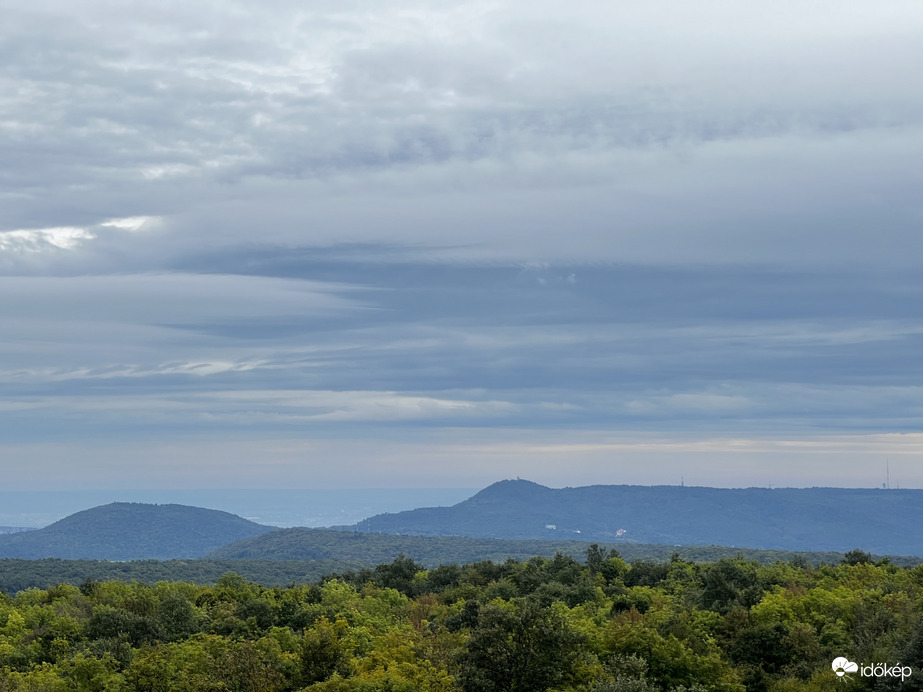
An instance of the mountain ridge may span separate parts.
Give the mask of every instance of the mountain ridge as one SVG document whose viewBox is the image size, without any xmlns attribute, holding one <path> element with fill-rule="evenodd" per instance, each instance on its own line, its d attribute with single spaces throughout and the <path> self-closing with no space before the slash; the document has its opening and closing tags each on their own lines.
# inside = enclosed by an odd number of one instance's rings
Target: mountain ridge
<svg viewBox="0 0 923 692">
<path fill-rule="evenodd" d="M 685 486 L 595 485 L 555 489 L 517 478 L 492 484 L 467 500 L 450 507 L 418 509 L 370 517 L 349 528 L 360 531 L 433 536 L 449 535 L 512 539 L 563 539 L 684 545 L 719 545 L 757 549 L 846 551 L 856 547 L 882 554 L 923 554 L 923 540 L 917 528 L 923 524 L 923 490 L 894 490 L 851 488 L 718 488 Z"/>
<path fill-rule="evenodd" d="M 74 513 L 41 529 L 31 531 L 0 535 L 0 558 L 39 559 L 43 558 L 120 560 L 197 558 L 225 544 L 271 531 L 274 527 L 264 526 L 227 512 L 183 505 L 115 502 Z"/>
</svg>

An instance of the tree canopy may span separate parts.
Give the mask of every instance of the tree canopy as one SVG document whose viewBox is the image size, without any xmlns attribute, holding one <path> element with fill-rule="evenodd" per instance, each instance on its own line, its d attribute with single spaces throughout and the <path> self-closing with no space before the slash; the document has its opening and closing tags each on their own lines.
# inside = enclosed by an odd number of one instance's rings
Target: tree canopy
<svg viewBox="0 0 923 692">
<path fill-rule="evenodd" d="M 0 597 L 0 691 L 145 691 L 256 690 L 272 692 L 685 692 L 706 690 L 788 692 L 840 689 L 829 662 L 841 655 L 853 661 L 911 665 L 913 674 L 901 690 L 923 681 L 923 567 L 905 567 L 846 556 L 836 564 L 814 566 L 792 561 L 765 565 L 735 557 L 696 564 L 677 555 L 667 562 L 626 561 L 616 552 L 592 546 L 583 562 L 563 554 L 526 560 L 444 565 L 429 569 L 409 558 L 287 586 L 262 586 L 230 571 L 210 585 L 164 581 L 153 584 L 86 579 L 78 586 L 64 584 Z M 855 676 L 850 689 L 892 689 L 886 683 Z"/>
</svg>

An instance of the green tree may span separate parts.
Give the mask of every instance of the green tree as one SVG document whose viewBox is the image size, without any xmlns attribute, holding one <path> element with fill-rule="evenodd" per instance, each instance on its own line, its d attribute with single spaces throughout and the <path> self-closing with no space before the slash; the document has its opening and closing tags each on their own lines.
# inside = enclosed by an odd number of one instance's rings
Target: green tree
<svg viewBox="0 0 923 692">
<path fill-rule="evenodd" d="M 461 682 L 464 692 L 544 692 L 552 687 L 565 682 L 573 675 L 583 639 L 569 628 L 566 622 L 549 608 L 543 608 L 531 601 L 513 607 L 487 606 L 480 609 L 477 627 L 472 630 L 461 663 Z"/>
<path fill-rule="evenodd" d="M 859 549 L 854 549 L 844 554 L 843 558 L 841 561 L 842 564 L 850 565 L 867 564 L 874 564 L 874 559 L 872 555 Z"/>
<path fill-rule="evenodd" d="M 345 627 L 345 622 L 330 623 L 326 618 L 321 618 L 311 629 L 306 630 L 300 644 L 299 656 L 301 683 L 307 685 L 328 680 L 335 672 L 346 678 L 350 671 L 349 653 L 341 639 L 342 632 Z"/>
</svg>

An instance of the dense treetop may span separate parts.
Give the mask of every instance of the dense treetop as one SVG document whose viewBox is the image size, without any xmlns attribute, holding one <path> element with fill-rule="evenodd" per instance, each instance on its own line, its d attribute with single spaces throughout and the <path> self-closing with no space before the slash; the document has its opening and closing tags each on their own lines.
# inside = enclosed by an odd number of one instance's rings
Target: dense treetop
<svg viewBox="0 0 923 692">
<path fill-rule="evenodd" d="M 371 568 L 331 574 L 310 584 L 262 587 L 230 572 L 211 586 L 167 581 L 151 584 L 93 580 L 0 596 L 0 690 L 90 690 L 107 691 L 204 690 L 348 692 L 640 692 L 743 691 L 788 692 L 843 689 L 830 665 L 834 658 L 908 665 L 914 673 L 902 687 L 853 675 L 850 690 L 915 689 L 923 674 L 923 565 L 906 569 L 853 550 L 836 563 L 810 567 L 803 559 L 766 565 L 734 557 L 698 564 L 675 556 L 667 562 L 627 561 L 615 552 L 593 545 L 579 561 L 567 555 L 427 568 L 406 556 Z"/>
</svg>

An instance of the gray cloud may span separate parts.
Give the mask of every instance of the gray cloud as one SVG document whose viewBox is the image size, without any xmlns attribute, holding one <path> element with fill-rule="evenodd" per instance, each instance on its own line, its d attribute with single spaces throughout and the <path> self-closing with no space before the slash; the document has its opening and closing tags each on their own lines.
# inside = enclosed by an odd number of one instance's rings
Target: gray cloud
<svg viewBox="0 0 923 692">
<path fill-rule="evenodd" d="M 923 58 L 915 29 L 923 20 L 915 6 L 894 2 L 872 12 L 791 5 L 789 14 L 767 5 L 740 12 L 722 2 L 689 9 L 675 2 L 654 3 L 651 10 L 617 5 L 537 3 L 515 8 L 499 3 L 409 3 L 300 8 L 283 2 L 270 12 L 235 3 L 209 9 L 136 3 L 129 12 L 103 3 L 42 4 L 10 12 L 5 27 L 4 198 L 0 226 L 9 229 L 91 225 L 116 216 L 161 215 L 184 243 L 229 244 L 258 240 L 318 243 L 382 241 L 451 248 L 477 259 L 530 257 L 643 261 L 901 261 L 907 254 L 866 240 L 873 230 L 896 246 L 916 241 L 922 215 L 917 200 L 923 98 L 909 70 Z"/>
<path fill-rule="evenodd" d="M 776 439 L 810 448 L 814 437 L 845 439 L 855 465 L 842 482 L 864 482 L 859 456 L 891 448 L 883 442 L 863 447 L 854 436 L 915 432 L 922 404 L 920 372 L 923 100 L 914 69 L 923 60 L 923 14 L 916 3 L 892 1 L 866 6 L 831 3 L 638 3 L 373 2 L 169 3 L 41 2 L 5 10 L 0 33 L 0 422 L 11 453 L 47 458 L 45 445 L 73 441 L 115 463 L 109 445 L 175 438 L 187 460 L 228 451 L 222 441 L 245 427 L 250 451 L 275 440 L 325 440 L 325 453 L 342 459 L 354 439 L 370 440 L 358 468 L 379 479 L 371 451 L 381 441 L 383 460 L 410 476 L 429 453 L 457 460 L 485 452 L 471 478 L 529 467 L 523 439 L 566 437 L 593 480 L 612 445 L 639 460 L 655 458 L 629 439 L 657 433 L 682 437 L 683 445 L 657 450 L 656 469 L 672 469 L 683 454 L 708 468 L 701 440 L 735 439 L 797 485 L 804 457 L 787 459 Z M 539 456 L 533 469 L 554 479 L 564 447 Z M 737 455 L 741 478 L 762 478 L 751 462 Z M 293 469 L 291 452 L 278 452 L 279 469 Z M 204 484 L 212 472 L 204 459 L 197 477 Z"/>
</svg>

